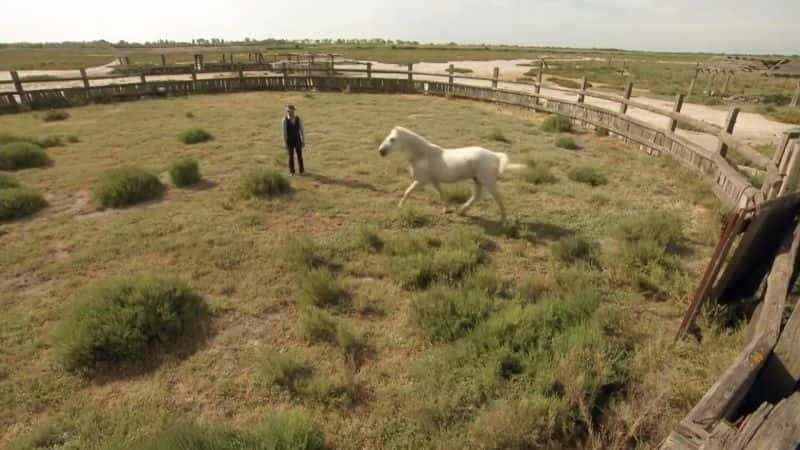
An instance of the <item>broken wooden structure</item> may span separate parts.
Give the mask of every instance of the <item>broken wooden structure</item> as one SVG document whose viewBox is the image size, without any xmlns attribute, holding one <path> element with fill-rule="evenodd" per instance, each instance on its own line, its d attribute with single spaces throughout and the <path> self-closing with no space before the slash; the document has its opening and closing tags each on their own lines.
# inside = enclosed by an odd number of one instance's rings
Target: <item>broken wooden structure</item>
<svg viewBox="0 0 800 450">
<path fill-rule="evenodd" d="M 750 316 L 744 349 L 724 373 L 666 439 L 661 450 L 717 449 L 760 450 L 796 449 L 800 442 L 800 337 L 800 308 L 795 307 L 796 299 L 790 295 L 800 270 L 798 262 L 800 243 L 800 192 L 798 186 L 800 179 L 800 131 L 786 132 L 773 158 L 773 163 L 778 170 L 779 181 L 765 189 L 766 201 L 730 212 L 722 235 L 678 332 L 679 339 L 691 331 L 692 324 L 703 302 L 715 301 L 723 304 L 743 306 Z M 787 311 L 792 311 L 786 321 Z"/>
</svg>

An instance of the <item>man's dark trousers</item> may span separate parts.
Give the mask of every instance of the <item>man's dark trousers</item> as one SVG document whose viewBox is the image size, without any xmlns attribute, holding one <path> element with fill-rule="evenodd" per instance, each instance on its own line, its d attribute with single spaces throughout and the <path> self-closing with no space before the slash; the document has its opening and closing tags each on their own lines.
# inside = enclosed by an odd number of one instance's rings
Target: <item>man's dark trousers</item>
<svg viewBox="0 0 800 450">
<path fill-rule="evenodd" d="M 302 155 L 302 147 L 303 147 L 301 142 L 287 142 L 287 151 L 289 159 L 289 170 L 291 174 L 295 174 L 295 168 L 294 159 L 295 153 L 297 158 L 299 173 L 304 174 L 304 167 Z"/>
</svg>

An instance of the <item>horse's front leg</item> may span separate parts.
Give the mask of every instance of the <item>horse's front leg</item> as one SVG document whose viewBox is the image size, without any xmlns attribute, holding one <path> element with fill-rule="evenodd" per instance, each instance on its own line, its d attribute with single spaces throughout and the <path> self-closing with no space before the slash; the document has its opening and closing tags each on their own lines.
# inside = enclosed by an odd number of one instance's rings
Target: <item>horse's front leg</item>
<svg viewBox="0 0 800 450">
<path fill-rule="evenodd" d="M 414 180 L 411 185 L 407 188 L 398 205 L 398 208 L 402 207 L 407 198 L 420 184 L 419 180 Z"/>
</svg>

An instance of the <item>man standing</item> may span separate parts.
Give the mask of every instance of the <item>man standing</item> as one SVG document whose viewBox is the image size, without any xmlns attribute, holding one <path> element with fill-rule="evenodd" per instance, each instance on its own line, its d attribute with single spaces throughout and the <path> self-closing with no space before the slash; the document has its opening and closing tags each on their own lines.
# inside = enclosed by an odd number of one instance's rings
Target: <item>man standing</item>
<svg viewBox="0 0 800 450">
<path fill-rule="evenodd" d="M 305 142 L 303 125 L 300 117 L 296 115 L 294 105 L 288 104 L 286 110 L 286 115 L 282 121 L 282 133 L 283 141 L 288 153 L 289 161 L 289 170 L 292 177 L 295 173 L 294 156 L 296 153 L 299 173 L 304 174 L 304 165 L 302 155 L 302 151 Z"/>
</svg>

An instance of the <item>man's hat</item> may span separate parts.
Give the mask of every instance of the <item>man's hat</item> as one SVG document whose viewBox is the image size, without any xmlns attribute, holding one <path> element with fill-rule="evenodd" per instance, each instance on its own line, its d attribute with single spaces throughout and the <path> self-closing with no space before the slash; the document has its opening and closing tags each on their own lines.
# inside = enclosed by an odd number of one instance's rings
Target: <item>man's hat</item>
<svg viewBox="0 0 800 450">
<path fill-rule="evenodd" d="M 288 104 L 286 108 L 288 110 L 294 111 L 295 110 L 295 106 L 292 104 Z"/>
</svg>

